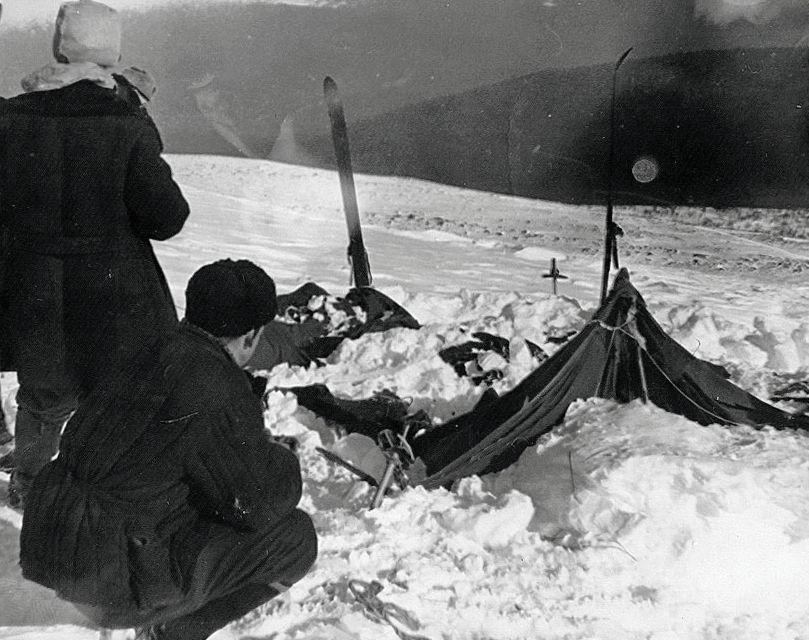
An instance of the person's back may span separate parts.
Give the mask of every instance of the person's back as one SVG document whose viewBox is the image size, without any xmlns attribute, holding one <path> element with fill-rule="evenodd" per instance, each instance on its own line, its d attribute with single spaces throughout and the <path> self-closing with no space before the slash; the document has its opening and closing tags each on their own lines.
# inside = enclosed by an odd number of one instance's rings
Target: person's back
<svg viewBox="0 0 809 640">
<path fill-rule="evenodd" d="M 4 369 L 17 369 L 19 381 L 15 458 L 17 465 L 10 488 L 11 501 L 20 503 L 38 469 L 53 455 L 64 420 L 76 409 L 78 399 L 160 333 L 177 324 L 176 313 L 166 281 L 149 241 L 167 239 L 181 230 L 190 210 L 161 155 L 162 146 L 154 125 L 138 106 L 120 96 L 114 76 L 120 49 L 118 15 L 108 7 L 88 0 L 63 4 L 57 23 L 54 51 L 58 60 L 27 76 L 23 82 L 26 93 L 0 103 L 0 232 L 3 246 L 2 333 L 11 361 L 2 363 Z"/>
<path fill-rule="evenodd" d="M 90 388 L 108 367 L 119 366 L 165 326 L 177 321 L 167 286 L 153 256 L 149 239 L 166 239 L 180 231 L 189 211 L 166 165 L 153 162 L 159 155 L 159 139 L 139 111 L 110 91 L 85 80 L 58 90 L 25 94 L 0 105 L 0 161 L 4 167 L 0 218 L 7 244 L 8 310 L 16 365 L 46 375 L 45 367 L 59 366 L 59 359 L 76 365 L 83 382 Z"/>
<path fill-rule="evenodd" d="M 127 367 L 91 393 L 67 425 L 58 456 L 39 473 L 30 491 L 23 522 L 20 559 L 24 577 L 51 588 L 102 626 L 125 627 L 166 624 L 169 630 L 156 632 L 158 638 L 206 638 L 214 630 L 276 594 L 306 573 L 316 554 L 315 534 L 308 516 L 296 509 L 301 493 L 300 468 L 295 454 L 272 441 L 264 427 L 263 408 L 241 366 L 209 331 L 186 321 L 145 350 Z M 232 315 L 247 314 L 250 333 L 258 332 L 275 308 L 265 315 L 248 294 L 234 303 Z M 205 287 L 206 306 L 214 306 L 242 281 L 238 278 L 209 296 Z M 249 280 L 258 268 L 251 264 L 247 274 L 238 262 L 232 271 Z M 192 317 L 197 306 L 192 299 L 189 310 Z M 244 323 L 234 331 L 249 332 Z"/>
</svg>

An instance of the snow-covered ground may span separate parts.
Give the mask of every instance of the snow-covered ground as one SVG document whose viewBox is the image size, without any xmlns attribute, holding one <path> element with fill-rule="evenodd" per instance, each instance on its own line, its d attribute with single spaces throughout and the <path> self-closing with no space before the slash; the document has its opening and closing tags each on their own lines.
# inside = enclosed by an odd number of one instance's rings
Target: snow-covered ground
<svg viewBox="0 0 809 640">
<path fill-rule="evenodd" d="M 571 406 L 564 424 L 501 474 L 463 480 L 454 491 L 411 489 L 385 500 L 379 509 L 368 510 L 372 490 L 318 456 L 314 447 L 334 445 L 334 434 L 320 418 L 297 405 L 294 396 L 276 391 L 269 395 L 268 429 L 301 438 L 305 486 L 302 507 L 312 514 L 320 536 L 320 556 L 313 570 L 284 596 L 217 634 L 216 639 L 385 639 L 406 638 L 453 639 L 782 639 L 809 638 L 809 438 L 795 433 L 698 425 L 648 405 L 586 400 Z M 412 180 L 358 176 L 361 215 L 374 223 L 364 229 L 376 287 L 398 301 L 424 325 L 420 331 L 398 329 L 344 343 L 322 368 L 277 367 L 269 373 L 272 387 L 324 382 L 341 398 L 364 398 L 388 388 L 441 422 L 470 409 L 482 392 L 438 357 L 439 348 L 462 341 L 475 329 L 509 338 L 516 347 L 526 338 L 553 352 L 552 335 L 581 328 L 596 306 L 599 292 L 601 211 L 473 192 Z M 801 244 L 772 243 L 730 232 L 695 229 L 627 210 L 619 221 L 629 233 L 620 243 L 633 279 L 655 317 L 674 338 L 701 357 L 727 365 L 739 385 L 765 398 L 776 386 L 804 377 L 809 363 L 809 290 L 796 271 L 778 264 L 806 266 L 809 253 Z M 284 293 L 311 279 L 337 295 L 347 291 L 346 238 L 337 179 L 331 172 L 259 161 L 203 157 L 171 157 L 175 173 L 191 203 L 193 213 L 181 235 L 156 247 L 179 305 L 187 278 L 198 266 L 221 257 L 246 257 L 264 266 Z M 67 609 L 37 604 L 37 591 L 27 600 L 28 612 L 12 620 L 0 600 L 0 638 L 94 638 L 97 632 L 78 625 Z M 509 389 L 537 365 L 518 348 L 496 390 Z M 0 542 L 13 558 L 13 514 L 0 511 Z M 566 275 L 557 298 L 544 277 L 552 257 Z M 8 567 L 0 577 L 12 590 L 23 586 Z M 360 594 L 375 580 L 381 588 L 374 598 Z M 367 615 L 383 602 L 388 621 Z M 14 389 L 4 377 L 5 396 Z"/>
</svg>

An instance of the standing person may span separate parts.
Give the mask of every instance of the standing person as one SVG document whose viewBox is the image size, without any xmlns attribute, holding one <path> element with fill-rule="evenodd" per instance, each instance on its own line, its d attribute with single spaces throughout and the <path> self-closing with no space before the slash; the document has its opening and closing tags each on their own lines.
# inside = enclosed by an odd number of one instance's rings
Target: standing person
<svg viewBox="0 0 809 640">
<path fill-rule="evenodd" d="M 11 505 L 22 507 L 31 480 L 56 451 L 63 423 L 77 407 L 78 399 L 156 335 L 178 322 L 165 278 L 149 241 L 168 239 L 180 231 L 190 210 L 161 155 L 161 144 L 154 126 L 138 106 L 118 95 L 114 76 L 120 57 L 121 24 L 117 13 L 105 5 L 88 0 L 62 4 L 57 18 L 53 46 L 56 61 L 36 71 L 22 81 L 26 93 L 0 103 L 0 223 L 5 271 L 2 305 L 3 338 L 7 340 L 12 364 L 3 368 L 17 369 L 20 386 L 16 397 L 19 407 L 15 429 L 15 469 L 8 489 Z"/>
<path fill-rule="evenodd" d="M 24 577 L 51 588 L 104 628 L 140 627 L 137 638 L 155 640 L 201 640 L 280 593 L 307 573 L 317 554 L 317 538 L 310 518 L 296 507 L 301 495 L 300 467 L 296 455 L 273 439 L 264 427 L 263 406 L 243 368 L 252 355 L 264 327 L 276 314 L 275 286 L 269 275 L 248 260 L 222 260 L 202 267 L 189 280 L 186 292 L 186 316 L 177 329 L 143 351 L 128 367 L 94 389 L 67 424 L 58 456 L 44 467 L 32 485 L 23 519 L 20 560 Z"/>
</svg>

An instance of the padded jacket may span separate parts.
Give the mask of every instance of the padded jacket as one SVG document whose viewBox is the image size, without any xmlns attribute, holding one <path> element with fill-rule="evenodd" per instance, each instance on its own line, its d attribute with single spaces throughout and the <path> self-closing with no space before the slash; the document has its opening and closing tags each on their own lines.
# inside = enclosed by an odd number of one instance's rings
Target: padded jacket
<svg viewBox="0 0 809 640">
<path fill-rule="evenodd" d="M 183 321 L 175 332 L 143 350 L 127 368 L 93 391 L 67 425 L 57 457 L 37 476 L 27 497 L 21 537 L 21 565 L 24 576 L 56 591 L 65 600 L 99 606 L 153 608 L 180 599 L 211 527 L 224 525 L 239 530 L 252 530 L 272 524 L 293 512 L 301 496 L 301 474 L 296 455 L 270 440 L 264 427 L 263 406 L 242 369 L 210 335 Z"/>
</svg>

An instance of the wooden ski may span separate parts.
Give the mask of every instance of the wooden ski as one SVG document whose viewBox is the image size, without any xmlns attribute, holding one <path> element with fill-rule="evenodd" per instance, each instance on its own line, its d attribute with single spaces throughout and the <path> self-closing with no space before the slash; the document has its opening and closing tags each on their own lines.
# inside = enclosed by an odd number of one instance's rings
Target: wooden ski
<svg viewBox="0 0 809 640">
<path fill-rule="evenodd" d="M 601 305 L 605 302 L 607 294 L 611 262 L 614 262 L 617 269 L 618 263 L 616 237 L 618 229 L 613 220 L 613 188 L 615 120 L 616 87 L 618 69 L 633 49 L 631 46 L 620 56 L 615 65 L 612 77 L 612 85 L 609 121 L 610 126 L 608 143 L 609 147 L 608 152 L 607 204 L 606 211 L 604 250 L 600 301 Z"/>
<path fill-rule="evenodd" d="M 352 269 L 354 287 L 370 287 L 372 282 L 370 266 L 362 235 L 353 174 L 348 136 L 343 106 L 336 82 L 328 75 L 324 80 L 323 89 L 331 125 L 331 129 L 338 170 L 349 239 L 348 256 Z"/>
</svg>

